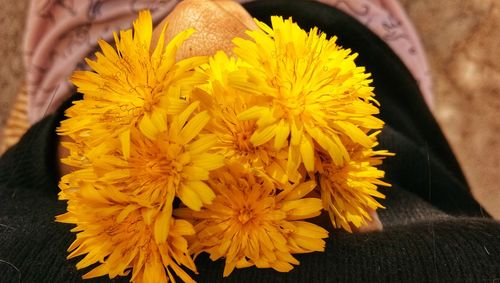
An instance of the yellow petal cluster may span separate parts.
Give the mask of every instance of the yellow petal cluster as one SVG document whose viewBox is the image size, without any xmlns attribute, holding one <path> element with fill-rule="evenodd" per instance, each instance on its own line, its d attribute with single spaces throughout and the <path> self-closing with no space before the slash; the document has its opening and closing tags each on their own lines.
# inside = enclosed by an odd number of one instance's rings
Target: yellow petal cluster
<svg viewBox="0 0 500 283">
<path fill-rule="evenodd" d="M 314 160 L 317 156 L 317 148 L 326 151 L 334 162 L 339 165 L 350 159 L 343 140 L 347 139 L 368 148 L 372 143 L 366 132 L 373 129 L 379 129 L 384 125 L 382 121 L 373 116 L 379 112 L 374 99 L 373 88 L 369 86 L 369 74 L 364 73 L 364 68 L 355 65 L 356 54 L 351 54 L 350 50 L 340 48 L 336 43 L 336 37 L 328 39 L 324 33 L 319 33 L 316 27 L 306 32 L 290 19 L 286 20 L 276 16 L 271 18 L 272 27 L 257 21 L 260 29 L 246 32 L 251 39 L 237 38 L 233 40 L 236 46 L 234 53 L 251 66 L 243 68 L 232 77 L 231 83 L 235 88 L 256 96 L 256 103 L 237 116 L 242 120 L 256 120 L 257 128 L 249 140 L 255 145 L 261 145 L 271 141 L 276 150 L 288 146 L 288 174 L 294 173 L 302 163 L 308 172 L 316 172 Z"/>
<path fill-rule="evenodd" d="M 76 239 L 69 248 L 69 258 L 81 257 L 77 269 L 91 268 L 83 278 L 129 276 L 133 282 L 167 282 L 177 277 L 186 282 L 194 282 L 189 273 L 197 273 L 194 258 L 201 253 L 209 253 L 211 260 L 225 260 L 224 276 L 229 276 L 235 269 L 253 266 L 287 272 L 300 263 L 293 254 L 324 251 L 328 230 L 308 221 L 327 210 L 334 227 L 349 231 L 371 219 L 367 211 L 383 207 L 374 199 L 384 197 L 376 188 L 389 185 L 381 180 L 385 173 L 376 167 L 389 152 L 375 149 L 383 122 L 374 116 L 379 112 L 368 74 L 354 63 L 355 56 L 314 28 L 307 33 L 290 19 L 271 17 L 271 27 L 256 21 L 260 29 L 247 32 L 249 39 L 235 38 L 234 58 L 221 51 L 210 57 L 194 57 L 176 61 L 176 51 L 195 30 L 183 31 L 165 43 L 163 30 L 156 45 L 152 44 L 152 21 L 150 12 L 142 11 L 131 29 L 115 34 L 115 47 L 100 40 L 101 52 L 96 52 L 96 61 L 86 60 L 92 71 L 77 71 L 71 79 L 84 98 L 68 109 L 58 132 L 72 140 L 62 144 L 71 152 L 62 161 L 75 169 L 61 178 L 59 198 L 67 202 L 67 213 L 57 216 L 57 221 L 75 225 Z"/>
<path fill-rule="evenodd" d="M 254 96 L 246 94 L 231 85 L 230 80 L 249 64 L 238 59 L 230 58 L 223 52 L 219 52 L 209 59 L 209 63 L 202 66 L 203 71 L 209 79 L 208 83 L 200 87 L 192 96 L 202 102 L 202 109 L 207 109 L 212 119 L 206 128 L 218 137 L 219 141 L 215 148 L 220 154 L 224 155 L 226 159 L 242 164 L 260 176 L 272 179 L 283 184 L 289 181 L 298 182 L 302 176 L 296 172 L 290 175 L 286 172 L 288 156 L 287 148 L 276 149 L 269 143 L 257 145 L 250 140 L 257 128 L 256 120 L 242 120 L 237 116 L 257 102 Z"/>
<path fill-rule="evenodd" d="M 214 171 L 209 182 L 216 194 L 214 201 L 199 212 L 184 208 L 176 209 L 175 214 L 181 218 L 188 219 L 194 222 L 195 238 L 189 250 L 196 255 L 202 252 L 208 252 L 212 260 L 225 259 L 224 277 L 229 276 L 233 269 L 247 267 L 255 265 L 260 268 L 272 268 L 281 272 L 287 272 L 300 262 L 291 255 L 297 253 L 305 253 L 324 250 L 326 244 L 322 239 L 328 237 L 328 233 L 324 228 L 302 220 L 314 217 L 319 215 L 322 208 L 321 199 L 304 197 L 316 187 L 315 181 L 304 182 L 277 192 L 274 184 L 265 178 L 259 178 L 238 163 L 232 163 L 221 169 Z"/>
<path fill-rule="evenodd" d="M 67 213 L 57 217 L 58 221 L 77 225 L 72 231 L 77 232 L 76 239 L 69 249 L 69 258 L 86 255 L 77 265 L 78 269 L 97 264 L 84 278 L 107 275 L 111 278 L 127 274 L 132 270 L 132 280 L 136 282 L 164 282 L 175 278 L 173 274 L 188 282 L 194 282 L 182 267 L 196 271 L 185 236 L 195 233 L 190 222 L 172 217 L 173 206 L 176 199 L 193 210 L 200 210 L 202 206 L 211 203 L 215 196 L 208 184 L 209 172 L 224 165 L 223 156 L 210 150 L 217 142 L 217 136 L 203 131 L 209 119 L 207 111 L 200 111 L 198 101 L 188 102 L 194 86 L 206 81 L 203 74 L 194 70 L 208 59 L 201 57 L 175 62 L 176 50 L 192 31 L 183 32 L 163 47 L 162 36 L 151 54 L 150 49 L 152 21 L 150 12 L 141 12 L 134 25 L 134 33 L 130 30 L 121 32 L 119 37 L 115 36 L 116 50 L 104 42 L 100 42 L 102 53 L 97 53 L 97 61 L 88 61 L 93 71 L 76 72 L 72 81 L 85 96 L 67 111 L 68 119 L 62 123 L 59 132 L 70 137 L 73 141 L 64 144 L 71 153 L 63 162 L 74 167 L 74 171 L 61 178 L 59 198 L 68 202 Z"/>
<path fill-rule="evenodd" d="M 138 126 L 142 133 L 149 137 L 152 135 L 146 130 L 149 125 L 166 120 L 168 114 L 178 114 L 186 105 L 185 99 L 196 85 L 203 83 L 206 79 L 201 73 L 195 72 L 194 68 L 206 62 L 207 57 L 193 57 L 179 62 L 175 62 L 175 55 L 178 48 L 194 32 L 193 28 L 177 34 L 165 47 L 164 40 L 164 28 L 156 46 L 151 46 L 152 36 L 152 19 L 149 12 L 142 12 L 134 23 L 134 31 L 126 30 L 114 35 L 115 48 L 103 40 L 98 41 L 102 52 L 97 52 L 95 61 L 85 59 L 92 71 L 76 71 L 71 78 L 72 83 L 77 87 L 77 91 L 83 94 L 84 100 L 75 101 L 73 106 L 64 114 L 71 119 L 62 122 L 60 133 L 70 136 L 76 140 L 83 142 L 90 147 L 98 145 L 110 138 L 119 137 L 122 142 L 123 152 L 126 157 L 129 153 L 130 130 Z"/>
<path fill-rule="evenodd" d="M 334 228 L 342 228 L 347 231 L 352 232 L 352 226 L 358 228 L 367 223 L 367 221 L 372 220 L 369 211 L 384 208 L 375 198 L 385 199 L 385 195 L 378 191 L 378 186 L 389 186 L 391 185 L 381 180 L 384 176 L 385 172 L 375 167 L 381 164 L 384 157 L 394 155 L 386 150 L 375 150 L 372 148 L 377 146 L 376 137 L 380 132 L 377 131 L 369 136 L 373 141 L 371 147 L 365 148 L 359 145 L 351 144 L 346 145 L 349 150 L 350 160 L 342 166 L 336 165 L 326 153 L 320 153 L 316 162 L 318 169 L 319 188 L 324 207 L 328 212 L 332 224 Z"/>
</svg>

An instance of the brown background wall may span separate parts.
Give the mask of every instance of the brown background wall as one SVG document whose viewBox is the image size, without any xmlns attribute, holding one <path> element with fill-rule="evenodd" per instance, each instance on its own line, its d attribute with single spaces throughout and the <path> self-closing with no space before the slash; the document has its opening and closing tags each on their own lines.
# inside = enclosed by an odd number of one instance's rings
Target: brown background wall
<svg viewBox="0 0 500 283">
<path fill-rule="evenodd" d="M 476 196 L 490 212 L 500 219 L 500 176 L 497 172 L 500 161 L 500 116 L 497 112 L 500 108 L 500 57 L 498 53 L 500 46 L 500 2 L 492 0 L 400 0 L 407 10 L 422 38 L 433 71 L 436 100 L 435 113 L 463 167 Z M 21 42 L 28 0 L 0 0 L 0 130 L 4 125 L 8 110 L 20 85 L 23 75 L 21 52 Z"/>
<path fill-rule="evenodd" d="M 435 114 L 446 134 L 461 164 L 477 198 L 493 213 L 500 219 L 500 176 L 498 169 L 500 162 L 500 92 L 500 58 L 498 54 L 500 47 L 500 2 L 495 0 L 402 0 L 402 1 L 421 36 L 430 61 L 433 73 L 436 98 L 436 109 Z"/>
<path fill-rule="evenodd" d="M 24 73 L 21 51 L 21 44 L 25 19 L 27 11 L 27 0 L 0 0 L 0 129 L 2 129 L 6 120 L 9 108 L 12 102 L 23 77 Z"/>
</svg>

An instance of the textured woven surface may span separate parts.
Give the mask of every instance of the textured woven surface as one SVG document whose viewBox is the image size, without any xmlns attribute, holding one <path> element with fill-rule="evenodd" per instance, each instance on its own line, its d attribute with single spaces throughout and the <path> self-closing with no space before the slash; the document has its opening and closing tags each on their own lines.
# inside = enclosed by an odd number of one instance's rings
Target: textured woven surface
<svg viewBox="0 0 500 283">
<path fill-rule="evenodd" d="M 429 57 L 435 80 L 436 106 L 435 113 L 454 149 L 477 198 L 498 218 L 500 218 L 500 175 L 496 171 L 500 163 L 500 121 L 496 110 L 500 107 L 500 62 L 495 53 L 500 42 L 500 35 L 496 31 L 500 25 L 500 2 L 493 0 L 445 0 L 441 1 L 427 0 L 400 0 L 407 10 L 422 38 Z M 28 0 L 11 1 L 0 0 L 0 55 L 3 61 L 0 65 L 0 129 L 4 128 L 11 106 L 20 87 L 23 75 L 20 44 Z M 3 130 L 0 130 L 0 144 L 4 141 Z M 21 132 L 23 130 L 14 130 L 10 133 Z M 11 125 L 20 125 L 16 122 Z"/>
<path fill-rule="evenodd" d="M 3 131 L 9 112 L 11 106 L 20 87 L 23 80 L 24 72 L 22 57 L 21 44 L 28 0 L 13 1 L 5 0 L 0 0 L 0 56 L 1 60 L 0 67 L 0 153 L 4 139 Z"/>
<path fill-rule="evenodd" d="M 16 98 L 12 104 L 9 110 L 9 116 L 7 117 L 5 126 L 3 130 L 2 138 L 2 142 L 0 144 L 0 153 L 4 152 L 7 149 L 16 143 L 22 135 L 26 132 L 29 127 L 27 113 L 27 94 L 25 85 L 21 85 Z"/>
</svg>

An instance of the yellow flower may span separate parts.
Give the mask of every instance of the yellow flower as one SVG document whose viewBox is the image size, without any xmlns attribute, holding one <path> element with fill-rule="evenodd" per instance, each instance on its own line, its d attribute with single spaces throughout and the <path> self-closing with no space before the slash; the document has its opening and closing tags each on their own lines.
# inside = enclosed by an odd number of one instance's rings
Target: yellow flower
<svg viewBox="0 0 500 283">
<path fill-rule="evenodd" d="M 64 176 L 61 181 L 59 199 L 68 201 L 67 213 L 58 217 L 59 221 L 78 225 L 73 231 L 77 233 L 77 238 L 70 248 L 70 258 L 87 254 L 77 265 L 78 269 L 100 262 L 101 264 L 92 271 L 86 274 L 85 279 L 108 274 L 112 278 L 118 275 L 124 275 L 126 270 L 132 268 L 134 277 L 138 276 L 138 282 L 157 282 L 164 281 L 166 269 L 169 278 L 172 278 L 169 268 L 186 281 L 193 281 L 178 265 L 183 265 L 194 271 L 196 270 L 187 250 L 187 243 L 183 236 L 192 235 L 194 231 L 190 224 L 172 217 L 173 203 L 176 196 L 190 209 L 199 211 L 203 205 L 210 204 L 215 196 L 213 190 L 205 183 L 209 178 L 209 172 L 223 166 L 223 156 L 209 152 L 217 140 L 214 135 L 199 135 L 209 119 L 207 112 L 202 112 L 192 115 L 200 103 L 194 102 L 183 111 L 166 121 L 148 124 L 144 124 L 143 132 L 155 138 L 150 139 L 137 129 L 132 129 L 131 136 L 130 157 L 126 159 L 120 149 L 118 138 L 110 139 L 93 148 L 86 149 L 70 143 L 73 153 L 69 160 L 86 159 L 83 164 L 75 163 L 80 169 Z M 78 156 L 79 151 L 85 156 Z"/>
<path fill-rule="evenodd" d="M 288 173 L 296 171 L 302 163 L 308 172 L 315 172 L 316 151 L 318 147 L 327 152 L 336 165 L 340 165 L 349 160 L 349 155 L 342 141 L 346 136 L 353 142 L 368 147 L 372 143 L 367 134 L 369 130 L 382 128 L 383 122 L 372 115 L 379 113 L 369 79 L 369 74 L 364 73 L 364 68 L 356 66 L 354 62 L 356 54 L 350 54 L 350 50 L 341 49 L 335 42 L 336 38 L 327 39 L 325 33 L 318 33 L 318 29 L 313 27 L 308 34 L 290 19 L 284 20 L 280 17 L 275 16 L 271 18 L 272 28 L 263 23 L 256 21 L 260 29 L 246 32 L 252 40 L 237 38 L 233 40 L 236 47 L 233 52 L 250 67 L 242 67 L 240 72 L 234 73 L 230 79 L 230 83 L 234 88 L 256 96 L 256 103 L 237 116 L 242 120 L 255 120 L 257 127 L 250 140 L 256 147 L 272 140 L 275 150 L 286 147 L 289 142 Z"/>
<path fill-rule="evenodd" d="M 97 181 L 119 187 L 121 191 L 126 191 L 129 195 L 139 199 L 149 205 L 159 205 L 164 204 L 166 199 L 174 199 L 167 194 L 176 195 L 185 205 L 194 210 L 199 210 L 205 204 L 209 204 L 215 195 L 205 182 L 209 179 L 209 172 L 222 166 L 224 156 L 210 152 L 217 141 L 217 136 L 208 134 L 200 135 L 200 132 L 209 120 L 208 112 L 202 112 L 190 117 L 199 104 L 195 102 L 179 114 L 172 117 L 170 123 L 146 124 L 144 131 L 156 138 L 150 139 L 145 137 L 138 132 L 132 132 L 131 156 L 126 160 L 121 154 L 111 154 L 92 157 L 94 170 L 99 176 Z"/>
<path fill-rule="evenodd" d="M 173 214 L 179 217 L 193 222 L 195 231 L 194 239 L 190 240 L 190 251 L 196 254 L 207 252 L 213 261 L 225 257 L 224 277 L 228 276 L 235 268 L 242 268 L 255 265 L 259 268 L 272 268 L 281 272 L 287 272 L 300 263 L 291 255 L 297 253 L 305 253 L 324 250 L 325 243 L 322 239 L 328 237 L 328 231 L 316 225 L 302 220 L 317 216 L 322 208 L 321 200 L 316 198 L 303 198 L 317 186 L 313 181 L 306 182 L 296 186 L 291 186 L 277 193 L 272 182 L 254 175 L 237 163 L 233 163 L 212 173 L 209 183 L 216 193 L 216 197 L 212 204 L 208 205 L 198 212 L 183 208 L 177 209 Z"/>
<path fill-rule="evenodd" d="M 364 148 L 358 145 L 352 145 L 348 147 L 351 159 L 350 161 L 341 166 L 335 164 L 327 154 L 320 154 L 319 158 L 316 162 L 319 173 L 320 191 L 324 209 L 328 211 L 332 224 L 334 228 L 342 228 L 352 233 L 351 224 L 358 228 L 366 223 L 367 220 L 371 220 L 368 209 L 376 210 L 383 207 L 375 198 L 385 199 L 384 195 L 378 191 L 378 186 L 389 186 L 391 185 L 381 180 L 385 175 L 384 171 L 378 169 L 374 166 L 381 165 L 383 157 L 395 155 L 385 150 L 375 150 L 371 149 L 379 144 L 375 140 L 379 132 L 376 132 L 369 136 L 373 141 L 372 146 L 368 148 Z"/>
<path fill-rule="evenodd" d="M 215 195 L 206 182 L 209 177 L 209 172 L 223 165 L 223 156 L 210 151 L 217 141 L 216 136 L 201 132 L 211 118 L 206 111 L 199 111 L 199 103 L 189 98 L 194 86 L 206 82 L 205 74 L 194 70 L 207 59 L 200 56 L 175 63 L 175 55 L 177 48 L 194 30 L 185 31 L 174 37 L 164 48 L 164 30 L 155 48 L 151 47 L 152 21 L 150 12 L 141 12 L 133 30 L 122 31 L 119 38 L 115 34 L 116 50 L 102 40 L 100 44 L 103 53 L 97 53 L 97 62 L 87 60 L 94 72 L 76 72 L 72 79 L 84 96 L 83 100 L 77 102 L 66 113 L 70 118 L 64 121 L 59 131 L 73 140 L 64 144 L 70 151 L 70 155 L 62 161 L 77 169 L 61 179 L 59 199 L 68 201 L 67 213 L 58 217 L 58 221 L 76 225 L 77 238 L 70 248 L 70 258 L 87 254 L 78 264 L 77 269 L 98 264 L 85 278 L 100 276 L 107 274 L 111 277 L 126 274 L 132 268 L 134 280 L 142 282 L 163 282 L 173 278 L 172 271 L 186 281 L 192 281 L 182 267 L 197 271 L 188 252 L 187 242 L 183 237 L 195 233 L 190 223 L 171 217 L 175 197 L 192 210 L 200 210 L 202 206 L 211 203 Z"/>
<path fill-rule="evenodd" d="M 236 268 L 253 266 L 287 272 L 300 263 L 293 254 L 323 251 L 328 231 L 306 220 L 320 214 L 322 208 L 329 212 L 333 225 L 350 231 L 351 224 L 358 227 L 370 219 L 367 210 L 382 207 L 374 198 L 384 198 L 377 190 L 377 185 L 388 186 L 383 180 L 384 172 L 375 168 L 389 152 L 373 149 L 383 122 L 373 116 L 378 113 L 378 103 L 374 98 L 368 74 L 354 63 L 355 56 L 335 44 L 335 38 L 328 39 L 314 27 L 308 34 L 290 20 L 272 16 L 272 28 L 257 21 L 260 30 L 247 32 L 252 40 L 234 39 L 236 59 L 220 52 L 211 57 L 195 57 L 175 62 L 177 48 L 195 31 L 191 29 L 180 33 L 164 45 L 164 28 L 156 46 L 152 46 L 152 21 L 150 12 L 141 12 L 132 29 L 115 34 L 116 50 L 103 40 L 99 42 L 102 53 L 96 53 L 96 61 L 86 60 L 93 71 L 76 72 L 72 80 L 84 97 L 67 110 L 68 119 L 62 122 L 59 132 L 73 140 L 64 144 L 71 154 L 62 161 L 76 169 L 61 178 L 59 199 L 67 201 L 67 213 L 57 216 L 57 221 L 75 225 L 76 239 L 69 248 L 69 258 L 83 256 L 76 269 L 93 267 L 83 278 L 92 278 L 107 275 L 111 278 L 130 274 L 134 282 L 167 282 L 177 276 L 185 282 L 194 282 L 186 270 L 197 272 L 192 256 L 207 252 L 212 260 L 225 259 L 224 278 Z M 182 208 L 173 209 L 177 199 Z"/>
<path fill-rule="evenodd" d="M 209 112 L 211 119 L 206 129 L 218 137 L 218 144 L 213 148 L 224 155 L 226 160 L 232 162 L 239 162 L 260 176 L 270 178 L 281 184 L 287 183 L 289 181 L 298 182 L 301 176 L 297 173 L 291 176 L 286 173 L 288 153 L 286 148 L 276 149 L 269 143 L 256 146 L 249 140 L 256 128 L 256 121 L 241 121 L 237 115 L 255 103 L 254 97 L 243 93 L 231 87 L 228 83 L 229 76 L 234 72 L 238 72 L 240 67 L 245 65 L 241 61 L 234 58 L 229 58 L 224 52 L 219 52 L 209 59 L 209 63 L 201 67 L 209 79 L 207 84 L 199 87 L 200 89 L 193 94 L 193 98 L 198 99 L 202 102 L 201 107 Z"/>
<path fill-rule="evenodd" d="M 142 207 L 137 204 L 123 202 L 110 190 L 99 189 L 90 185 L 84 185 L 77 190 L 67 191 L 65 195 L 69 196 L 68 207 L 68 212 L 57 217 L 57 221 L 77 225 L 71 230 L 77 233 L 76 239 L 69 248 L 70 253 L 68 259 L 84 255 L 86 256 L 76 264 L 77 269 L 82 269 L 97 263 L 100 263 L 82 277 L 87 279 L 108 274 L 111 279 L 120 276 L 128 275 L 132 269 L 131 281 L 136 282 L 167 282 L 169 278 L 174 280 L 172 271 L 185 282 L 194 282 L 190 277 L 180 266 L 184 266 L 196 272 L 196 267 L 188 251 L 188 243 L 184 237 L 195 233 L 191 224 L 187 221 L 174 219 L 163 224 L 169 229 L 167 241 L 159 243 L 154 235 L 152 223 L 153 219 L 161 217 L 156 209 Z"/>
<path fill-rule="evenodd" d="M 203 82 L 207 79 L 199 72 L 195 72 L 194 68 L 207 61 L 205 57 L 195 57 L 175 62 L 176 52 L 180 46 L 195 30 L 190 29 L 180 33 L 170 40 L 168 44 L 164 44 L 165 28 L 161 33 L 156 46 L 152 46 L 152 19 L 149 11 L 142 11 L 134 24 L 134 31 L 130 30 L 121 31 L 119 36 L 115 33 L 116 50 L 103 40 L 99 41 L 101 52 L 96 53 L 97 61 L 86 60 L 93 71 L 78 71 L 73 74 L 72 81 L 77 87 L 78 91 L 84 94 L 84 100 L 74 102 L 74 106 L 67 110 L 66 115 L 71 118 L 62 122 L 60 132 L 75 138 L 85 139 L 86 143 L 94 146 L 111 137 L 119 136 L 123 142 L 124 155 L 128 157 L 129 151 L 127 145 L 130 138 L 130 129 L 138 125 L 141 129 L 144 124 L 152 121 L 165 120 L 167 115 L 177 113 L 186 106 L 185 101 L 178 98 L 185 98 L 189 96 L 193 86 Z"/>
</svg>

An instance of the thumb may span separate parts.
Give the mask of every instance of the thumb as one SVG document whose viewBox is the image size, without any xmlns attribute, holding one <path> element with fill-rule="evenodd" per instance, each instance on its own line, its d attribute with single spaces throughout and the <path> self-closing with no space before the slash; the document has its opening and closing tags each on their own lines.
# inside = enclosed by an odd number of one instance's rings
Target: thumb
<svg viewBox="0 0 500 283">
<path fill-rule="evenodd" d="M 383 227 L 381 222 L 376 211 L 372 209 L 371 208 L 368 212 L 371 218 L 371 220 L 366 222 L 366 224 L 359 227 L 353 227 L 353 232 L 357 232 L 362 233 L 369 232 L 382 231 Z"/>
<path fill-rule="evenodd" d="M 186 0 L 179 3 L 174 9 L 155 29 L 153 36 L 153 44 L 157 41 L 164 25 L 168 23 L 165 36 L 167 42 L 180 32 L 189 28 L 193 28 L 197 31 L 187 40 L 184 43 L 178 51 L 176 60 L 178 60 L 194 56 L 207 55 L 212 55 L 221 50 L 229 54 L 233 48 L 232 39 L 236 37 L 245 37 L 245 30 L 256 29 L 257 27 L 252 18 L 244 8 L 239 4 L 230 0 Z"/>
</svg>

